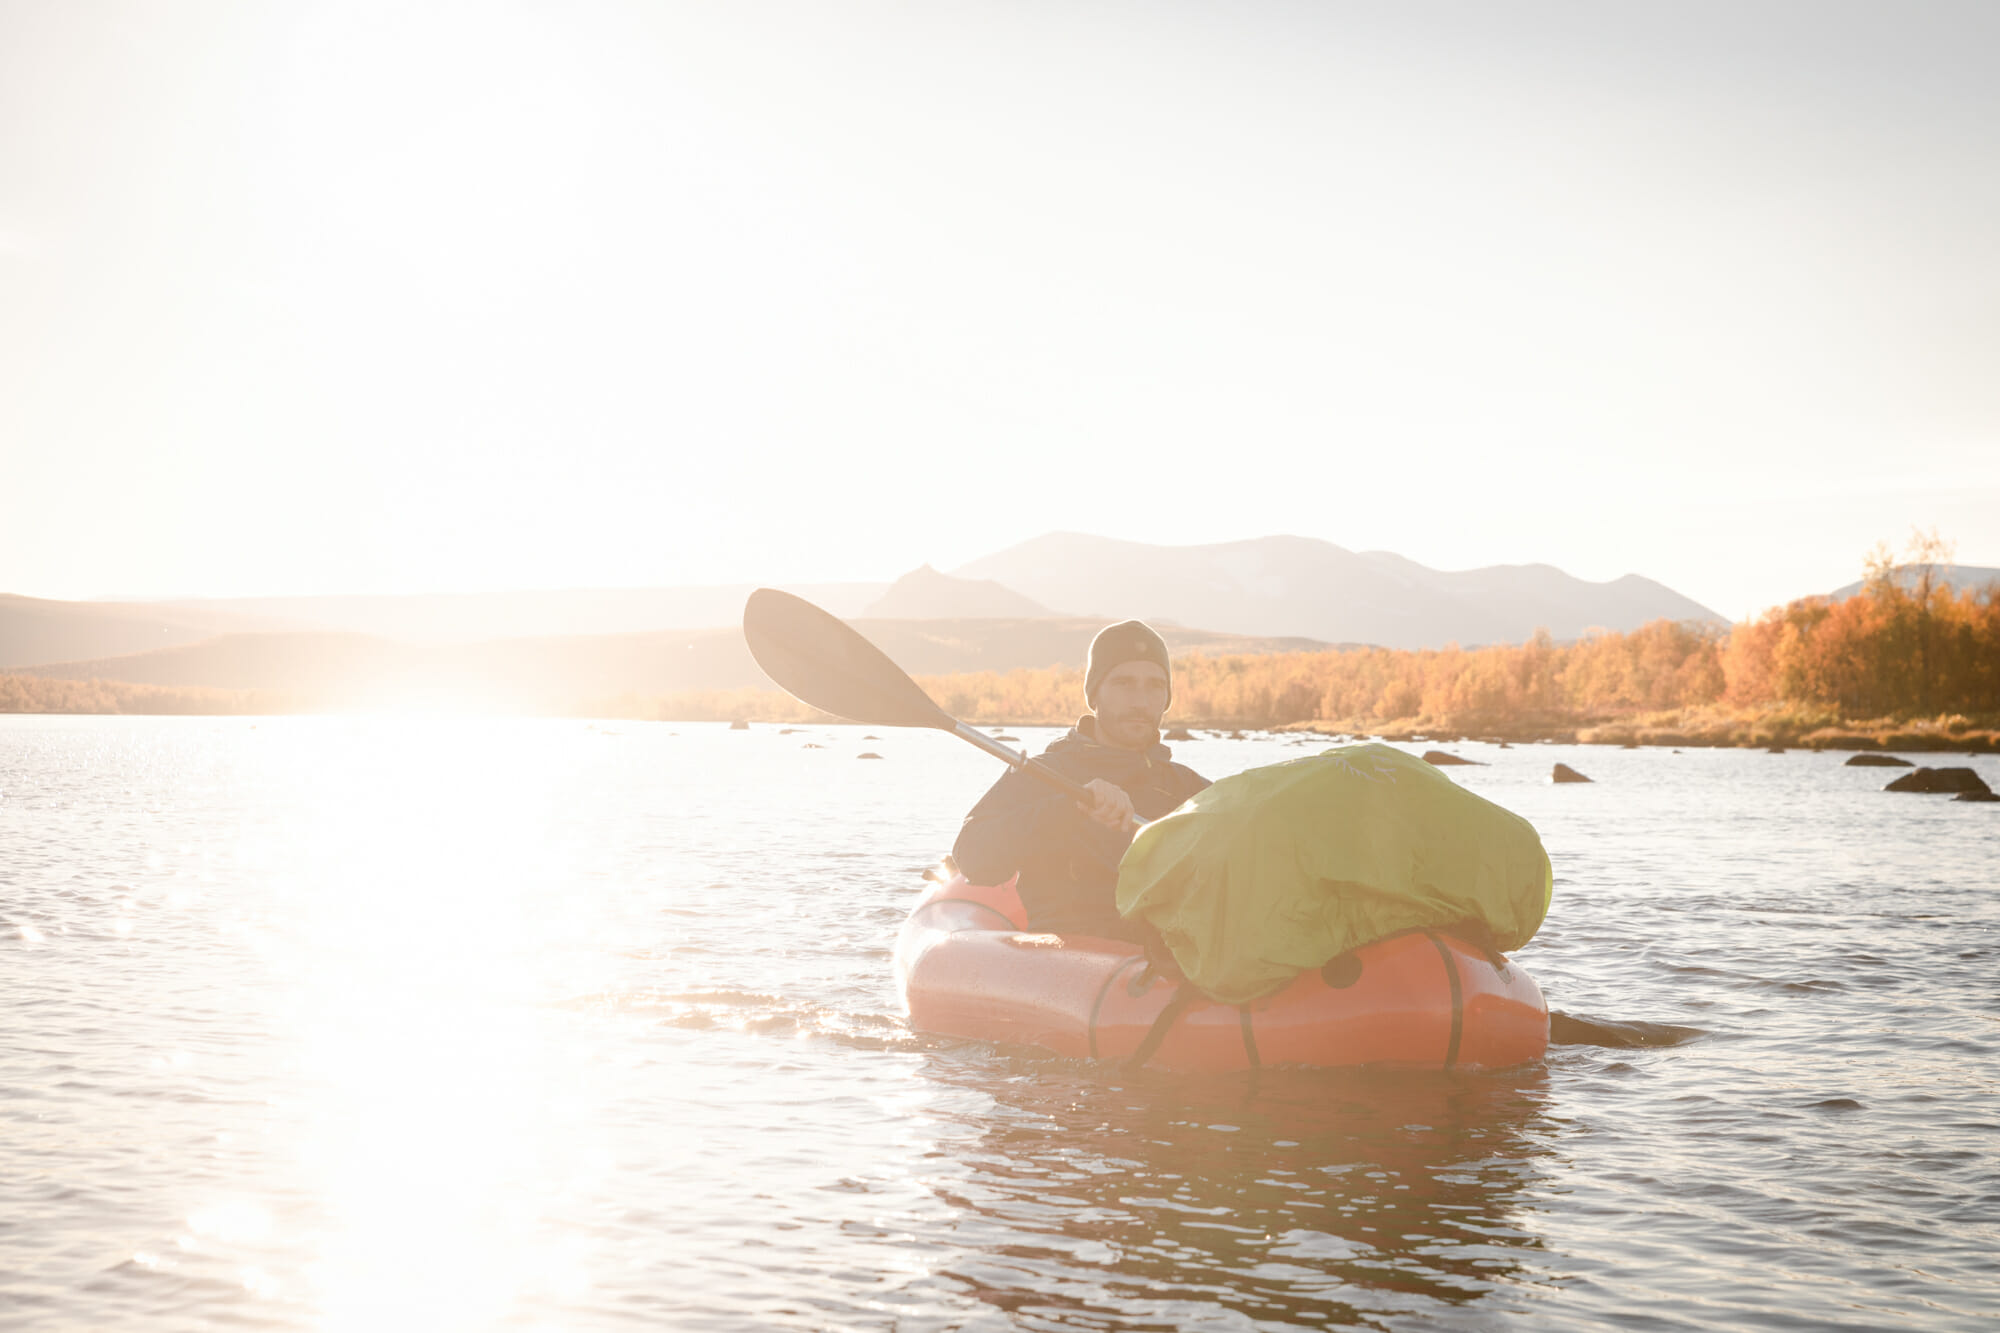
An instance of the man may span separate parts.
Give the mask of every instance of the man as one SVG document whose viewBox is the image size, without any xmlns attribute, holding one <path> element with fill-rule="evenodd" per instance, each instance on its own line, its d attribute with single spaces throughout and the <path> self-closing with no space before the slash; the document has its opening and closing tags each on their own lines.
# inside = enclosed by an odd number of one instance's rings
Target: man
<svg viewBox="0 0 2000 1333">
<path fill-rule="evenodd" d="M 1119 862 L 1133 835 L 1132 815 L 1151 820 L 1167 813 L 1209 784 L 1206 779 L 1171 760 L 1158 728 L 1171 699 L 1171 669 L 1165 642 L 1149 626 L 1135 620 L 1105 628 L 1091 643 L 1085 677 L 1085 701 L 1091 712 L 1042 753 L 1041 761 L 1088 788 L 1095 799 L 1088 808 L 1019 770 L 1009 770 L 967 815 L 952 852 L 960 871 L 974 883 L 999 884 L 1019 872 L 1018 888 L 1031 930 L 1141 940 L 1147 932 L 1118 914 L 1114 900 Z"/>
</svg>

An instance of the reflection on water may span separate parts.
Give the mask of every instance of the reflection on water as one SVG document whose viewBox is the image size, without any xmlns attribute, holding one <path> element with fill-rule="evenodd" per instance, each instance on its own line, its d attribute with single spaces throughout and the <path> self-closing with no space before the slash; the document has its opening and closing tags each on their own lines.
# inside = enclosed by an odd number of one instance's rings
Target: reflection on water
<svg viewBox="0 0 2000 1333">
<path fill-rule="evenodd" d="M 940 1197 L 962 1213 L 954 1234 L 969 1251 L 945 1270 L 993 1307 L 1084 1326 L 1195 1328 L 1367 1322 L 1377 1316 L 1477 1303 L 1530 1281 L 1539 1242 L 1525 1191 L 1545 1174 L 1547 1077 L 1540 1069 L 1497 1075 L 1339 1075 L 1316 1071 L 1268 1070 L 1205 1081 L 1149 1072 L 1116 1077 L 1040 1062 L 1005 1076 L 989 1061 L 939 1057 L 926 1071 L 935 1080 L 986 1094 L 964 1118 L 963 1172 L 940 1187 Z M 1520 1306 L 1516 1291 L 1499 1304 Z"/>
<path fill-rule="evenodd" d="M 1338 1323 L 1401 1328 L 1979 1328 L 2000 1315 L 1994 997 L 2000 985 L 2000 829 L 1990 808 L 1891 796 L 1833 755 L 1589 753 L 1592 787 L 1549 785 L 1551 751 L 1491 750 L 1454 778 L 1531 818 L 1559 868 L 1550 926 L 1518 957 L 1560 1009 L 1687 1045 L 1558 1046 L 1542 1068 L 1499 1075 L 1379 1077 L 1275 1070 L 1208 1080 L 1092 1067 L 908 1033 L 890 981 L 889 944 L 955 818 L 992 780 L 988 760 L 935 736 L 539 722 L 0 718 L 0 1326 L 37 1329 L 795 1328 L 799 1329 L 1266 1328 Z M 1183 755 L 1213 777 L 1292 754 L 1287 743 L 1203 741 Z"/>
<path fill-rule="evenodd" d="M 544 1000 L 606 976 L 570 947 L 588 933 L 591 906 L 549 891 L 564 881 L 561 834 L 550 823 L 574 738 L 553 730 L 510 734 L 464 723 L 429 732 L 429 744 L 385 749 L 370 730 L 335 737 L 294 774 L 293 808 L 311 815 L 288 834 L 307 850 L 286 937 L 278 970 L 295 989 L 293 1018 L 308 1116 L 302 1156 L 321 1197 L 317 1256 L 308 1274 L 325 1328 L 485 1328 L 525 1300 L 574 1297 L 590 1285 L 583 1243 L 556 1230 L 549 1206 L 570 1190 L 588 1190 L 608 1168 L 590 1122 L 591 1071 Z"/>
</svg>

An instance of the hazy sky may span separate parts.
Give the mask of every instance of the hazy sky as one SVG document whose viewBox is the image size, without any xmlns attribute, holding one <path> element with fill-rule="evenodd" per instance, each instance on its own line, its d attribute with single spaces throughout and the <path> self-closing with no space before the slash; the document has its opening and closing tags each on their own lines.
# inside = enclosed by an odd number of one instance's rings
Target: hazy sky
<svg viewBox="0 0 2000 1333">
<path fill-rule="evenodd" d="M 1971 565 L 2000 562 L 2000 4 L 1783 3 L 1102 3 L 857 3 L 239 4 L 0 0 L 0 590 L 44 596 L 378 592 L 892 578 L 926 560 L 943 569 L 1055 528 L 1175 545 L 1291 532 L 1452 568 L 1543 560 L 1590 579 L 1645 573 L 1731 616 L 1852 580 L 1869 545 L 1935 523 Z"/>
</svg>

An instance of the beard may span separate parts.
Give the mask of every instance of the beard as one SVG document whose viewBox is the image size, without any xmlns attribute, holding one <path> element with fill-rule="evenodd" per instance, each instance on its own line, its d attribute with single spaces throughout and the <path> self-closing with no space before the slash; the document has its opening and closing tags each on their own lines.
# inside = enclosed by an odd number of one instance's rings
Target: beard
<svg viewBox="0 0 2000 1333">
<path fill-rule="evenodd" d="M 1159 722 L 1147 713 L 1126 713 L 1098 717 L 1099 730 L 1128 743 L 1157 739 Z"/>
</svg>

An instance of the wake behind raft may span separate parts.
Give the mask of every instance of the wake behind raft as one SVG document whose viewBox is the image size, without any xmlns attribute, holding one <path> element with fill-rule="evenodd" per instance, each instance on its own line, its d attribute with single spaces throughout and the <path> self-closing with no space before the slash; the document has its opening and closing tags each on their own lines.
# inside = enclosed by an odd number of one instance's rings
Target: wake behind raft
<svg viewBox="0 0 2000 1333">
<path fill-rule="evenodd" d="M 1116 898 L 1120 913 L 1149 923 L 1174 957 L 1175 982 L 1158 976 L 1137 944 L 1031 933 L 1014 886 L 987 887 L 948 876 L 912 913 L 899 937 L 898 967 L 912 1026 L 919 1030 L 1038 1046 L 1064 1054 L 1191 1070 L 1230 1070 L 1282 1063 L 1335 1067 L 1381 1065 L 1437 1069 L 1505 1067 L 1542 1058 L 1549 1041 L 1550 1015 L 1537 983 L 1503 955 L 1530 940 L 1545 919 L 1553 884 L 1549 858 L 1528 821 L 1460 787 L 1424 761 L 1381 744 L 1347 746 L 1224 778 L 1139 832 L 1119 867 Z"/>
<path fill-rule="evenodd" d="M 1338 1068 L 1367 1065 L 1438 1070 L 1498 1068 L 1540 1060 L 1549 1042 L 1549 1012 L 1536 981 L 1504 956 L 1441 930 L 1412 929 L 1370 942 L 1298 975 L 1273 994 L 1238 1005 L 1216 1001 L 1150 972 L 1140 946 L 1116 940 L 1026 933 L 1024 910 L 1012 886 L 976 886 L 954 876 L 930 889 L 906 920 L 897 943 L 896 965 L 912 1028 L 928 1033 L 1042 1048 L 1062 1056 L 1120 1061 L 1175 1071 L 1232 1071 L 1279 1063 Z"/>
</svg>

